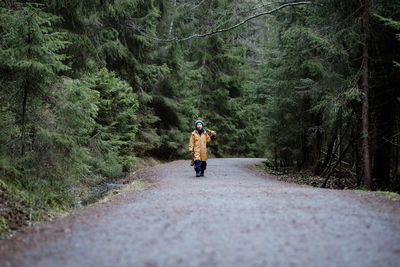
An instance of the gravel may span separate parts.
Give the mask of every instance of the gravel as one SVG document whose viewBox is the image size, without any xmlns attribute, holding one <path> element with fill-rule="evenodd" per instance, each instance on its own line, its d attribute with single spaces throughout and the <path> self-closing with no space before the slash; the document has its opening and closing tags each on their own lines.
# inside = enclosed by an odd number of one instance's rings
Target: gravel
<svg viewBox="0 0 400 267">
<path fill-rule="evenodd" d="M 177 161 L 145 170 L 141 176 L 155 183 L 151 189 L 140 192 L 130 192 L 114 197 L 110 201 L 93 205 L 65 218 L 28 228 L 11 239 L 0 241 L 0 266 L 400 266 L 400 202 L 372 195 L 350 191 L 340 191 L 302 186 L 278 181 L 274 178 L 247 168 L 263 159 L 231 159 L 209 159 L 205 177 L 197 178 L 188 161 Z"/>
</svg>

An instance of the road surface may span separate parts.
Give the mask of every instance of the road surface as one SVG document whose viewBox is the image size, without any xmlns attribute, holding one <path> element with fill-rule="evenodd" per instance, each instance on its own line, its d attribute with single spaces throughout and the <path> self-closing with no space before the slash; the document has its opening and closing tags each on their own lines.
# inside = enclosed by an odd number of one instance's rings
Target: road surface
<svg viewBox="0 0 400 267">
<path fill-rule="evenodd" d="M 236 266 L 400 266 L 400 202 L 377 197 L 370 194 L 322 189 L 280 182 L 273 177 L 260 174 L 246 167 L 262 159 L 209 159 L 205 177 L 195 178 L 193 170 L 188 161 L 178 161 L 151 168 L 143 174 L 153 181 L 154 185 L 151 189 L 140 192 L 131 192 L 118 196 L 107 202 L 95 204 L 72 215 L 49 223 L 41 224 L 16 235 L 13 239 L 0 241 L 0 266 Z"/>
</svg>

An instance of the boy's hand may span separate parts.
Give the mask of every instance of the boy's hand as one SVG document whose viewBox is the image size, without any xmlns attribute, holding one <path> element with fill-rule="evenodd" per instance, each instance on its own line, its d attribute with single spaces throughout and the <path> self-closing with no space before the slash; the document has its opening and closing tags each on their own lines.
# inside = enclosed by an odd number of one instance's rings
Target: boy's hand
<svg viewBox="0 0 400 267">
<path fill-rule="evenodd" d="M 211 131 L 212 135 L 215 136 L 216 136 L 216 131 Z"/>
</svg>

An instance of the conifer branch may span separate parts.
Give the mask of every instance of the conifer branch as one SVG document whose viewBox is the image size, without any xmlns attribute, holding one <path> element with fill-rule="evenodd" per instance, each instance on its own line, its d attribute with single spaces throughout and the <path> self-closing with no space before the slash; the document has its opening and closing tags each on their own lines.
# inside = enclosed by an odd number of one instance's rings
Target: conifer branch
<svg viewBox="0 0 400 267">
<path fill-rule="evenodd" d="M 201 34 L 195 34 L 182 38 L 178 38 L 162 39 L 154 37 L 150 35 L 145 32 L 137 25 L 130 24 L 130 26 L 139 32 L 143 36 L 154 41 L 161 42 L 178 42 L 187 41 L 194 38 L 202 38 L 211 36 L 220 33 L 229 31 L 239 27 L 244 24 L 256 18 L 274 13 L 280 10 L 290 6 L 295 6 L 308 4 L 312 4 L 312 1 L 302 1 L 300 2 L 295 2 L 287 3 L 268 11 L 258 13 L 247 18 L 239 22 L 232 26 L 225 28 L 213 30 L 207 33 Z"/>
</svg>

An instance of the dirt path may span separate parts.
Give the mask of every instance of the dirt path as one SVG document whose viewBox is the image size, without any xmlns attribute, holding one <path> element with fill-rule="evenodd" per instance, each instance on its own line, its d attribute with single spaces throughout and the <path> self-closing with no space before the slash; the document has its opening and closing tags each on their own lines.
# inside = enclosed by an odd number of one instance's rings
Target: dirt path
<svg viewBox="0 0 400 267">
<path fill-rule="evenodd" d="M 146 173 L 156 181 L 154 189 L 138 193 L 129 193 L 102 204 L 97 204 L 70 216 L 51 223 L 40 225 L 18 235 L 12 240 L 0 241 L 0 266 L 399 266 L 400 258 L 400 203 L 366 194 L 321 189 L 278 182 L 273 178 L 261 175 L 244 167 L 260 160 L 254 159 L 210 159 L 205 177 L 196 178 L 187 161 L 178 161 L 153 168 Z"/>
</svg>

